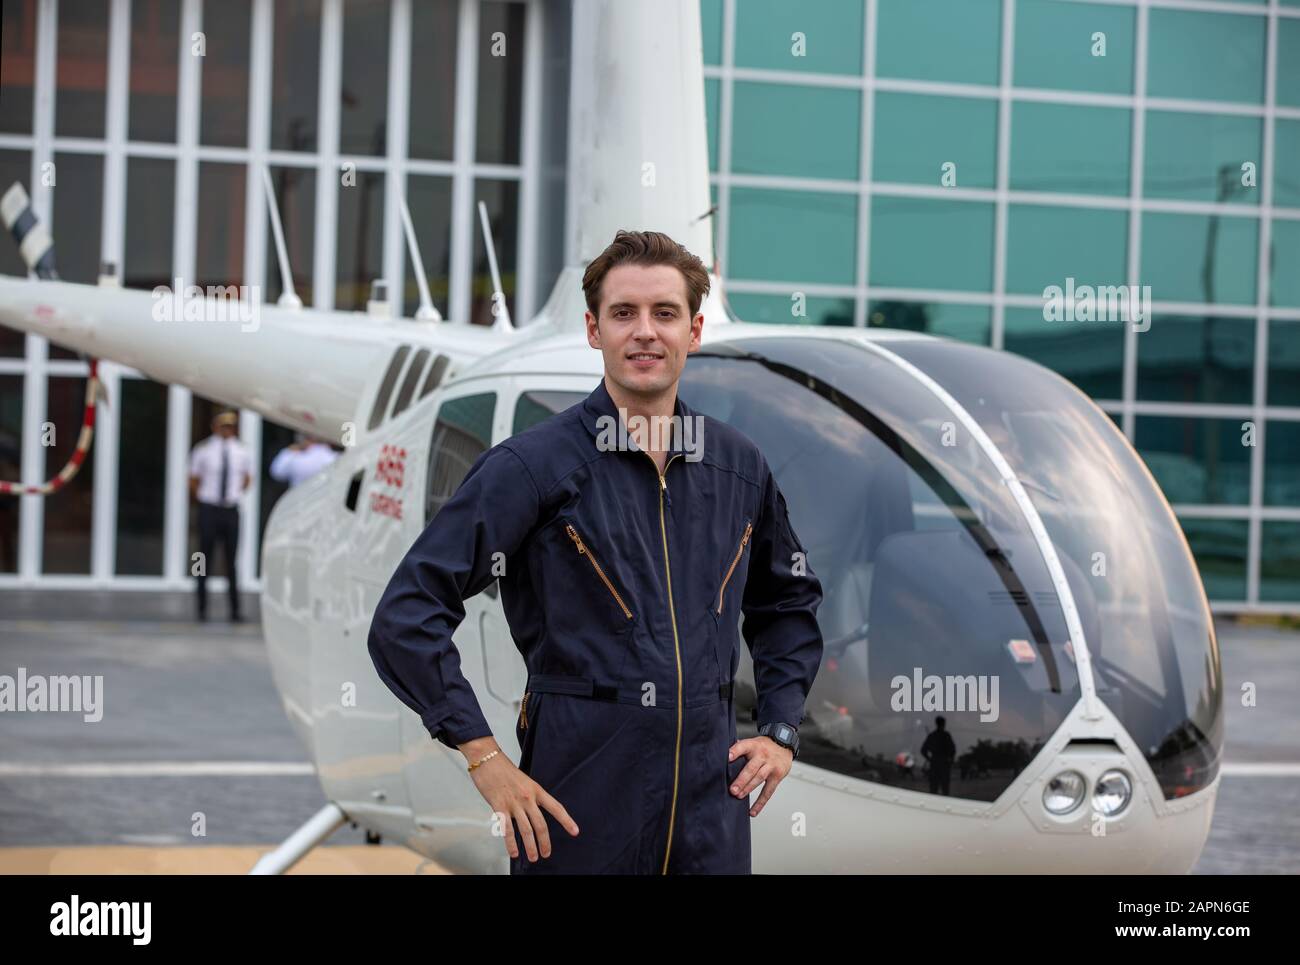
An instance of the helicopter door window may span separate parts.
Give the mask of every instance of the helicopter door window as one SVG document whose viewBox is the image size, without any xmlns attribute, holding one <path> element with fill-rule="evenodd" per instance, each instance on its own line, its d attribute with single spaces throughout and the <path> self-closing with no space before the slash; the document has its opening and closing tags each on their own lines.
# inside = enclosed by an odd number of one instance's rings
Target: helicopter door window
<svg viewBox="0 0 1300 965">
<path fill-rule="evenodd" d="M 448 356 L 438 354 L 428 372 L 419 393 L 419 398 L 423 399 L 440 384 L 449 363 Z"/>
<path fill-rule="evenodd" d="M 452 497 L 474 463 L 491 445 L 492 428 L 497 398 L 496 392 L 489 392 L 449 399 L 441 405 L 433 430 L 427 477 L 425 516 L 426 525 Z M 498 584 L 494 581 L 486 590 L 490 596 L 497 597 Z"/>
<path fill-rule="evenodd" d="M 497 396 L 495 392 L 464 396 L 447 400 L 440 407 L 433 431 L 427 477 L 425 521 L 426 525 L 452 497 L 475 460 L 491 446 L 492 425 Z"/>
<path fill-rule="evenodd" d="M 411 350 L 409 345 L 402 345 L 397 348 L 392 356 L 377 393 L 368 422 L 368 429 L 374 430 L 383 419 L 399 374 Z"/>
<path fill-rule="evenodd" d="M 534 390 L 521 393 L 516 403 L 511 434 L 516 434 L 584 400 L 587 393 L 572 391 L 546 390 Z"/>
<path fill-rule="evenodd" d="M 415 355 L 409 367 L 403 380 L 395 402 L 392 415 L 395 417 L 407 409 L 414 395 L 415 388 L 426 366 L 431 353 L 429 349 L 420 349 Z"/>
</svg>

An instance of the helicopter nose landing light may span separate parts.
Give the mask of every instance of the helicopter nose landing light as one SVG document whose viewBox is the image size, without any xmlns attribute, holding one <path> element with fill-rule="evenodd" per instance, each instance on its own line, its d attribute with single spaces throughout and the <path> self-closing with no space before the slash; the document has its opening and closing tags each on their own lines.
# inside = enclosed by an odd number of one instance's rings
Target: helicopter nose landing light
<svg viewBox="0 0 1300 965">
<path fill-rule="evenodd" d="M 1102 774 L 1095 786 L 1092 797 L 1092 805 L 1094 810 L 1106 817 L 1112 817 L 1122 812 L 1127 806 L 1132 796 L 1132 783 L 1127 774 L 1121 770 L 1111 769 Z"/>
<path fill-rule="evenodd" d="M 1085 796 L 1086 782 L 1082 775 L 1076 771 L 1064 771 L 1054 776 L 1046 785 L 1043 795 L 1043 803 L 1045 808 L 1054 815 L 1068 814 L 1077 808 Z"/>
</svg>

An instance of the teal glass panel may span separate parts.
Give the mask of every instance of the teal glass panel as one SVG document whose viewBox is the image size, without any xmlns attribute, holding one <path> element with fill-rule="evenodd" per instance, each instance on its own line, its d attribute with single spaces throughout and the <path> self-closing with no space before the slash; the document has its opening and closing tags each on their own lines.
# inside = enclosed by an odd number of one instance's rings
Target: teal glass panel
<svg viewBox="0 0 1300 965">
<path fill-rule="evenodd" d="M 797 289 L 793 289 L 789 295 L 733 292 L 729 291 L 727 297 L 732 309 L 742 321 L 759 323 L 851 326 L 853 322 L 854 306 L 852 298 L 813 296 L 797 297 Z M 795 311 L 802 311 L 804 315 L 796 315 Z"/>
<path fill-rule="evenodd" d="M 772 281 L 796 280 L 805 283 L 855 284 L 856 236 L 858 198 L 855 194 L 739 188 L 731 189 L 727 275 L 733 278 Z"/>
<path fill-rule="evenodd" d="M 1257 104 L 1262 102 L 1264 86 L 1265 20 L 1261 17 L 1154 7 L 1149 12 L 1149 35 L 1147 96 L 1240 102 Z"/>
<path fill-rule="evenodd" d="M 1269 321 L 1266 404 L 1270 406 L 1300 406 L 1300 320 L 1288 320 L 1274 319 Z"/>
<path fill-rule="evenodd" d="M 1242 420 L 1197 417 L 1139 416 L 1136 421 L 1135 445 L 1169 502 L 1177 504 L 1220 504 L 1245 505 L 1249 502 L 1250 446 L 1243 444 Z"/>
<path fill-rule="evenodd" d="M 1262 121 L 1256 117 L 1157 111 L 1147 111 L 1146 125 L 1143 193 L 1145 197 L 1258 204 L 1262 137 Z M 1253 186 L 1243 185 L 1245 163 L 1253 164 Z"/>
<path fill-rule="evenodd" d="M 1279 106 L 1300 107 L 1300 18 L 1278 18 L 1278 25 L 1276 88 L 1276 101 Z"/>
<path fill-rule="evenodd" d="M 720 81 L 716 79 L 706 79 L 704 83 L 706 106 L 706 128 L 708 147 L 709 168 L 711 172 L 718 172 L 718 144 Z"/>
<path fill-rule="evenodd" d="M 981 345 L 989 345 L 991 332 L 991 311 L 990 306 L 940 302 L 912 302 L 889 300 L 873 300 L 868 304 L 867 325 L 873 327 L 918 331 Z"/>
<path fill-rule="evenodd" d="M 1135 343 L 1137 348 L 1137 398 L 1141 400 L 1218 404 L 1252 404 L 1256 320 L 1240 318 L 1160 315 L 1156 314 L 1148 331 L 1139 332 Z"/>
<path fill-rule="evenodd" d="M 1015 19 L 1014 85 L 1018 87 L 1059 89 L 1114 94 L 1133 93 L 1135 15 L 1132 6 L 1065 2 L 1058 0 L 1017 0 Z"/>
<path fill-rule="evenodd" d="M 994 100 L 882 92 L 875 96 L 872 180 L 964 187 L 994 187 L 996 183 L 996 159 L 998 102 Z M 949 179 L 944 180 L 945 164 L 954 164 Z"/>
<path fill-rule="evenodd" d="M 1300 207 L 1300 120 L 1277 118 L 1275 122 L 1273 180 L 1273 204 L 1279 206 Z"/>
<path fill-rule="evenodd" d="M 1258 222 L 1256 218 L 1150 212 L 1143 215 L 1140 277 L 1142 284 L 1151 286 L 1153 299 L 1160 301 L 1248 304 L 1254 303 L 1256 296 L 1256 256 L 1258 248 Z"/>
<path fill-rule="evenodd" d="M 973 291 L 991 290 L 994 207 L 989 203 L 876 196 L 871 201 L 870 284 L 875 286 Z"/>
<path fill-rule="evenodd" d="M 1125 255 L 1127 248 L 1127 211 L 1120 210 L 1011 204 L 1008 211 L 1006 288 L 1008 292 L 1041 294 L 1050 286 L 1066 287 L 1068 278 L 1073 278 L 1073 286 L 1112 286 L 1125 284 Z"/>
<path fill-rule="evenodd" d="M 1043 310 L 1009 306 L 1005 309 L 1003 340 L 1004 349 L 1026 357 L 1060 374 L 1094 399 L 1121 399 L 1122 382 L 1124 338 L 1122 326 L 1110 323 L 1053 321 L 1045 320 Z"/>
<path fill-rule="evenodd" d="M 1300 522 L 1290 521 L 1263 521 L 1261 532 L 1260 576 L 1259 597 L 1261 602 L 1300 602 Z"/>
<path fill-rule="evenodd" d="M 861 118 L 861 90 L 759 83 L 737 82 L 734 86 L 731 169 L 735 173 L 857 180 L 860 172 L 859 161 Z"/>
<path fill-rule="evenodd" d="M 791 3 L 787 0 L 742 0 L 735 4 L 736 16 L 735 61 L 737 67 L 836 74 L 861 75 L 863 70 L 864 2 L 860 0 L 819 0 L 815 3 Z"/>
<path fill-rule="evenodd" d="M 722 61 L 723 0 L 701 0 L 700 10 L 702 35 L 703 63 L 709 65 L 720 65 Z"/>
<path fill-rule="evenodd" d="M 1213 601 L 1245 601 L 1247 593 L 1248 524 L 1246 520 L 1179 517 L 1179 522 L 1194 556 L 1207 596 Z"/>
<path fill-rule="evenodd" d="M 1265 460 L 1263 505 L 1295 508 L 1300 507 L 1300 422 L 1276 420 L 1270 420 L 1267 424 L 1264 458 Z"/>
<path fill-rule="evenodd" d="M 877 16 L 876 66 L 878 76 L 995 85 L 999 78 L 1001 0 L 879 0 Z"/>
<path fill-rule="evenodd" d="M 1012 109 L 1010 183 L 1012 191 L 1053 191 L 1121 196 L 1128 196 L 1132 118 L 1130 110 L 1080 105 L 1048 104 L 1021 101 L 1015 103 Z"/>
<path fill-rule="evenodd" d="M 1273 219 L 1272 224 L 1272 255 L 1270 262 L 1272 268 L 1270 284 L 1270 303 L 1275 306 L 1300 307 L 1300 220 L 1284 219 Z"/>
</svg>

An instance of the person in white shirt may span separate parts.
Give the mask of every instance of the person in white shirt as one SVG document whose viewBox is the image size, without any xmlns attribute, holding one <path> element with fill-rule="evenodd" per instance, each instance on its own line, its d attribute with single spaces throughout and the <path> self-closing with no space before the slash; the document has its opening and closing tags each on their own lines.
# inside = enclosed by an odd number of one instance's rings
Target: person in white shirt
<svg viewBox="0 0 1300 965">
<path fill-rule="evenodd" d="M 334 461 L 339 454 L 327 444 L 317 438 L 308 438 L 284 448 L 274 458 L 269 468 L 269 475 L 275 480 L 288 483 L 290 487 L 296 486 L 314 475 Z"/>
<path fill-rule="evenodd" d="M 248 450 L 237 437 L 238 415 L 226 410 L 217 414 L 212 421 L 213 434 L 195 446 L 190 455 L 189 480 L 191 496 L 198 502 L 199 539 L 202 559 L 197 576 L 197 609 L 199 621 L 207 618 L 206 574 L 218 542 L 222 543 L 229 586 L 230 616 L 232 622 L 241 622 L 236 570 L 239 527 L 239 501 L 252 481 L 252 461 Z"/>
</svg>

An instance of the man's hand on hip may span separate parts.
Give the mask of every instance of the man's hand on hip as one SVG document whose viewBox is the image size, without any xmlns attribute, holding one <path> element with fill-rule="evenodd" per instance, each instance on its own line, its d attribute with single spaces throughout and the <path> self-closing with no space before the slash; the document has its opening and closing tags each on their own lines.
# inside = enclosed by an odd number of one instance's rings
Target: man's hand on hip
<svg viewBox="0 0 1300 965">
<path fill-rule="evenodd" d="M 729 748 L 728 761 L 734 761 L 739 755 L 749 758 L 747 764 L 730 787 L 730 792 L 737 797 L 747 797 L 759 784 L 763 784 L 763 791 L 749 812 L 751 817 L 756 817 L 774 793 L 777 787 L 790 771 L 794 759 L 793 752 L 765 735 L 753 738 L 739 740 Z"/>
</svg>

